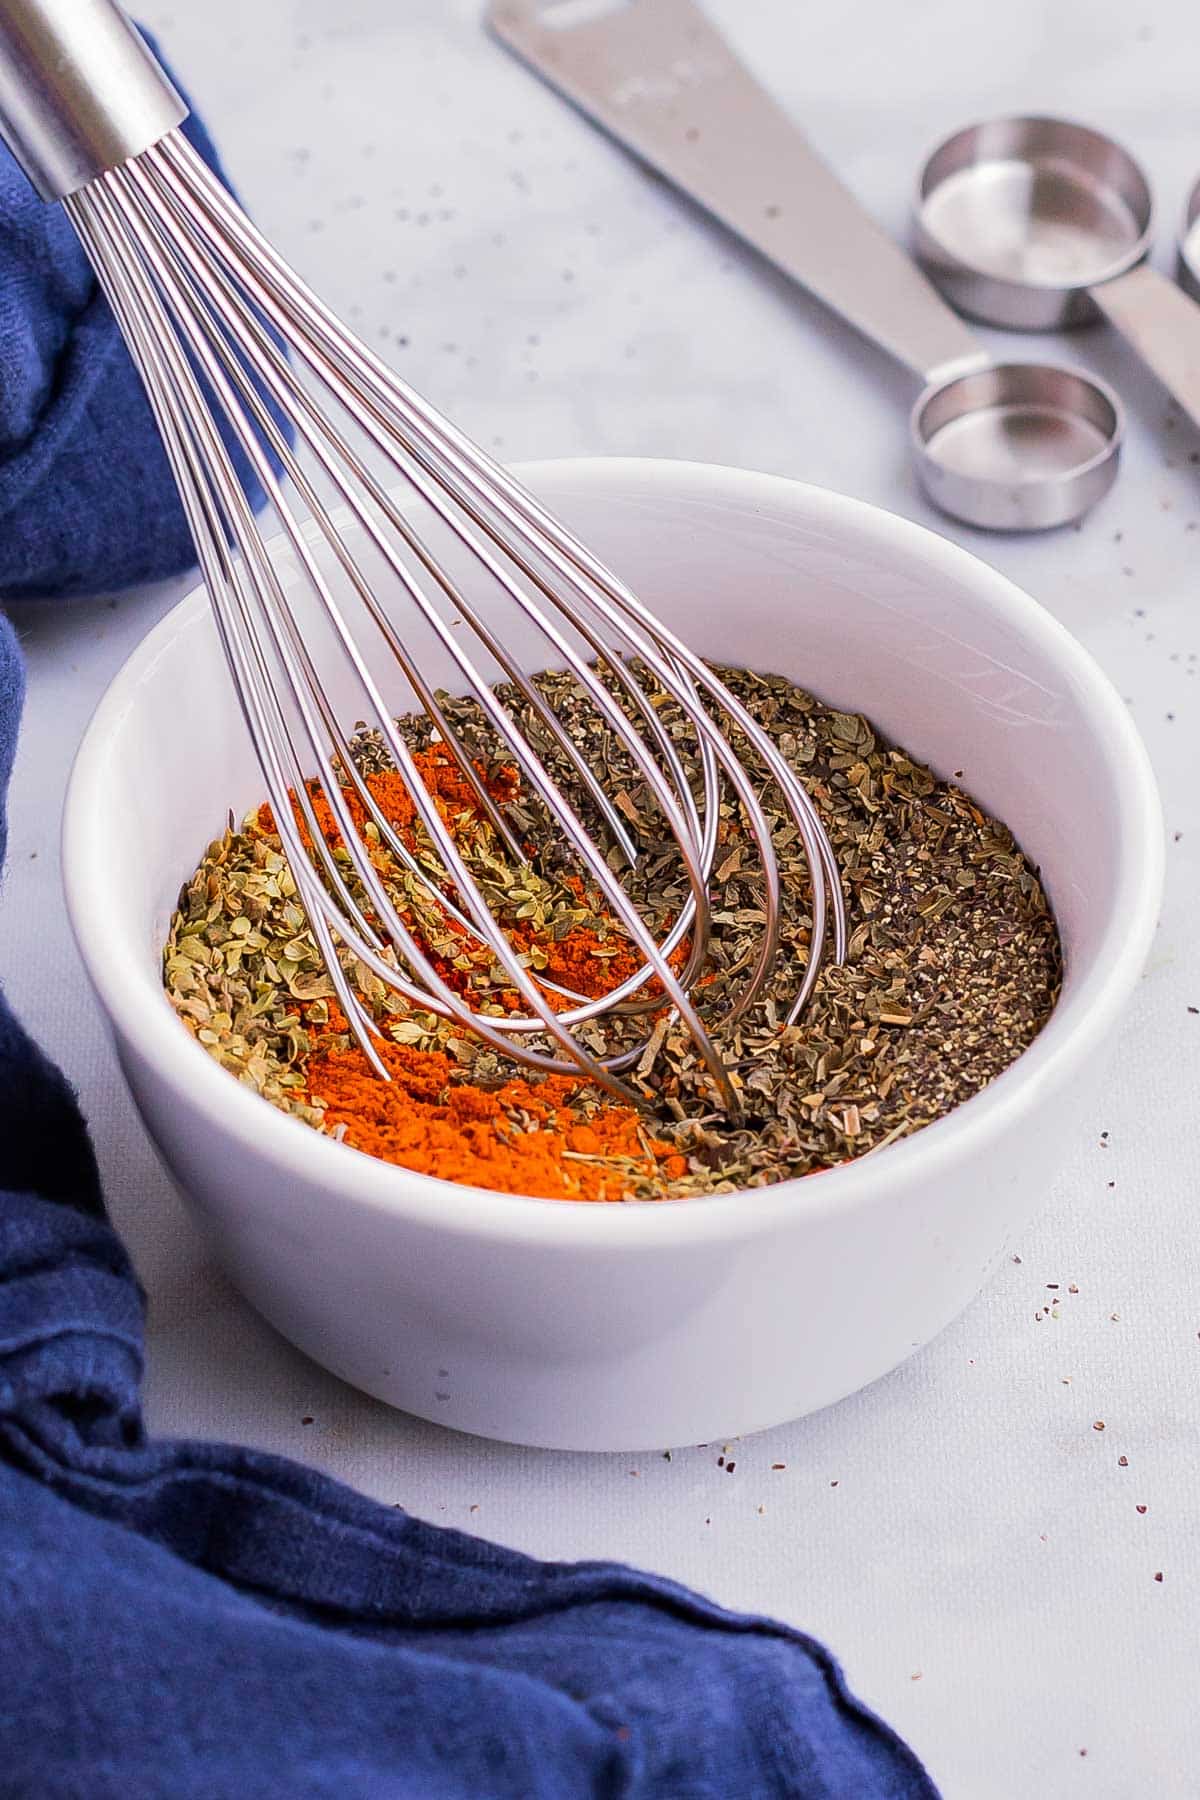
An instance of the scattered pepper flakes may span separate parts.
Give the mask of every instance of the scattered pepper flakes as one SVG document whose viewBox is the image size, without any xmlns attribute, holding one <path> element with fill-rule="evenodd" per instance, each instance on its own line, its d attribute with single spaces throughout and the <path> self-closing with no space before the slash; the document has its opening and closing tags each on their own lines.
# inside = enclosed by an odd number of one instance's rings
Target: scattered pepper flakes
<svg viewBox="0 0 1200 1800">
<path fill-rule="evenodd" d="M 314 1419 L 312 1415 L 306 1415 L 302 1417 L 301 1422 L 302 1426 L 308 1426 L 314 1423 Z"/>
<path fill-rule="evenodd" d="M 1124 1468 L 1129 1466 L 1128 1457 L 1123 1454 L 1118 1457 L 1118 1466 Z"/>
<path fill-rule="evenodd" d="M 782 1462 L 777 1462 L 770 1465 L 774 1471 L 781 1471 L 786 1469 L 787 1465 Z"/>
<path fill-rule="evenodd" d="M 1107 1428 L 1103 1420 L 1097 1420 L 1093 1422 L 1093 1431 L 1102 1432 Z"/>
<path fill-rule="evenodd" d="M 1156 1583 L 1162 1583 L 1164 1578 L 1163 1571 L 1158 1571 L 1154 1573 L 1154 1579 Z"/>
<path fill-rule="evenodd" d="M 1140 1515 L 1145 1515 L 1148 1509 L 1146 1504 L 1142 1503 L 1138 1503 L 1135 1507 L 1136 1512 Z"/>
</svg>

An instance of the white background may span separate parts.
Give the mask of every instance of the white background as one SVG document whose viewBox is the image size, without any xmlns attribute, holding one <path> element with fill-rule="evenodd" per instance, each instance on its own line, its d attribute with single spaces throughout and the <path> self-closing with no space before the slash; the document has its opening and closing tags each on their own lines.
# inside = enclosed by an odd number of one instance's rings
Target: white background
<svg viewBox="0 0 1200 1800">
<path fill-rule="evenodd" d="M 891 1378 L 822 1415 L 733 1446 L 733 1475 L 717 1465 L 722 1445 L 636 1458 L 540 1454 L 456 1436 L 361 1398 L 288 1349 L 230 1290 L 197 1240 L 132 1113 L 63 922 L 57 863 L 58 813 L 70 756 L 104 682 L 183 585 L 68 608 L 17 609 L 30 660 L 30 700 L 13 796 L 11 865 L 0 915 L 0 965 L 15 1005 L 78 1084 L 92 1123 L 115 1218 L 133 1247 L 150 1296 L 149 1417 L 158 1431 L 241 1438 L 311 1460 L 381 1499 L 549 1557 L 619 1557 L 669 1573 L 736 1607 L 777 1613 L 829 1641 L 858 1689 L 907 1735 L 951 1800 L 1200 1795 L 1196 1652 L 1200 1534 L 1200 1297 L 1196 1184 L 1200 1027 L 1200 711 L 1200 442 L 1102 329 L 1074 338 L 1071 354 L 1117 381 L 1132 418 L 1121 484 L 1080 530 L 1010 542 L 956 530 L 928 514 L 904 464 L 905 378 L 640 170 L 483 37 L 476 0 L 209 0 L 197 7 L 157 2 L 143 10 L 209 117 L 244 196 L 287 254 L 404 372 L 486 445 L 509 457 L 611 452 L 707 459 L 788 473 L 873 500 L 950 532 L 1027 587 L 1088 644 L 1126 695 L 1160 773 L 1168 821 L 1169 883 L 1162 928 L 1101 1104 L 1015 1258 L 954 1327 Z M 958 123 L 1004 110 L 1062 111 L 1119 133 L 1148 165 L 1161 197 L 1160 262 L 1200 155 L 1200 25 L 1192 0 L 1033 0 L 795 5 L 788 0 L 711 0 L 711 11 L 868 206 L 899 232 L 922 151 Z"/>
</svg>

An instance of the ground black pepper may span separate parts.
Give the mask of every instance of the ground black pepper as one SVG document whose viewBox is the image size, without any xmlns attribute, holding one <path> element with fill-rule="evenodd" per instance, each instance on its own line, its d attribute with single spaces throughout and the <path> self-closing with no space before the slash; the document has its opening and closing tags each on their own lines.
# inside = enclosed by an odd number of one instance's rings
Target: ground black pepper
<svg viewBox="0 0 1200 1800">
<path fill-rule="evenodd" d="M 1032 1043 L 1056 1003 L 1062 971 L 1058 933 L 1040 881 L 1009 833 L 962 792 L 880 737 L 867 720 L 823 705 L 782 677 L 722 669 L 723 677 L 772 735 L 813 796 L 829 833 L 846 892 L 852 936 L 844 965 L 824 967 L 808 1011 L 796 1027 L 780 1028 L 809 948 L 812 924 L 804 859 L 791 826 L 776 833 L 784 894 L 783 951 L 764 999 L 719 1039 L 744 1104 L 740 1119 L 715 1106 L 711 1080 L 684 1033 L 667 1025 L 637 1070 L 646 1090 L 646 1127 L 677 1154 L 670 1172 L 614 1169 L 614 1189 L 630 1199 L 734 1191 L 822 1170 L 907 1136 L 978 1093 Z M 322 1098 L 307 1088 L 308 1011 L 324 998 L 319 954 L 286 877 L 278 839 L 253 818 L 215 844 L 182 895 L 164 955 L 167 991 L 187 1026 L 220 1062 L 274 1103 L 322 1129 Z M 740 962 L 761 921 L 762 883 L 737 808 L 728 803 L 720 818 L 713 957 L 700 1002 L 711 1021 L 726 1017 Z M 627 821 L 647 821 L 632 895 L 655 925 L 675 917 L 687 892 L 675 855 L 656 839 L 646 785 L 606 747 L 608 786 Z M 496 1088 L 508 1072 L 494 1053 L 426 1012 L 396 1012 L 355 965 L 350 971 L 398 1044 L 448 1053 L 462 1081 Z M 442 698 L 458 732 L 481 766 L 494 766 L 494 750 L 471 703 Z M 569 728 L 581 703 L 567 677 L 543 676 L 538 681 Z M 583 1028 L 596 1050 L 621 1049 L 621 1031 L 645 1032 L 639 1021 L 608 1020 Z M 685 723 L 660 712 L 690 777 L 698 777 L 698 757 Z M 361 733 L 354 752 L 366 775 L 385 767 L 379 739 Z M 605 1097 L 582 1084 L 573 1110 L 585 1126 Z M 424 718 L 400 721 L 414 748 L 429 749 L 432 728 Z M 536 910 L 559 878 L 549 865 L 533 890 Z M 521 824 L 519 796 L 506 809 Z M 559 919 L 546 900 L 548 929 Z"/>
</svg>

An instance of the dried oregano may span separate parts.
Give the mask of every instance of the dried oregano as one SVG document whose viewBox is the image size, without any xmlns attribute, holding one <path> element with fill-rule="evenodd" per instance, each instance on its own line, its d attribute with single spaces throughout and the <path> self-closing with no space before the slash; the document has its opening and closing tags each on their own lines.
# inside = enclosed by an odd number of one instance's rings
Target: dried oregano
<svg viewBox="0 0 1200 1800">
<path fill-rule="evenodd" d="M 811 1004 L 798 1025 L 781 1030 L 809 947 L 812 921 L 806 866 L 795 829 L 782 819 L 774 832 L 784 891 L 783 949 L 766 995 L 735 1027 L 720 1029 L 733 986 L 762 925 L 762 877 L 736 805 L 724 803 L 714 877 L 715 943 L 701 1001 L 743 1097 L 741 1117 L 726 1117 L 687 1034 L 664 1016 L 635 1071 L 646 1092 L 646 1131 L 678 1152 L 675 1177 L 622 1165 L 614 1176 L 629 1198 L 688 1195 L 766 1185 L 878 1149 L 961 1105 L 1004 1070 L 1035 1038 L 1056 1002 L 1062 972 L 1058 933 L 1040 881 L 1007 829 L 856 716 L 827 707 L 782 677 L 725 669 L 719 672 L 777 743 L 819 807 L 841 871 L 851 928 L 847 960 L 822 970 Z M 166 990 L 187 1027 L 223 1066 L 273 1104 L 323 1128 L 323 1107 L 305 1078 L 314 1034 L 327 1024 L 333 994 L 275 833 L 255 814 L 213 844 L 181 894 L 163 957 Z M 552 856 L 516 869 L 501 851 L 491 827 L 464 819 L 460 847 L 505 925 L 523 929 L 530 967 L 543 970 L 586 929 L 593 958 L 628 956 L 628 946 L 587 893 L 566 884 Z M 642 846 L 630 889 L 647 920 L 662 931 L 688 892 L 677 857 L 655 829 L 654 802 L 613 741 L 588 740 L 608 790 Z M 346 956 L 346 965 L 389 1037 L 399 1045 L 448 1053 L 462 1081 L 496 1086 L 508 1071 L 495 1053 L 427 1011 L 412 1011 Z M 385 858 L 389 888 L 430 946 L 456 967 L 466 990 L 484 1005 L 500 992 L 500 974 L 484 959 L 465 957 L 420 881 Z M 479 768 L 499 772 L 497 751 L 472 703 L 439 697 Z M 563 720 L 586 738 L 592 716 L 567 676 L 545 675 L 537 681 Z M 607 1020 L 586 1029 L 592 1048 L 610 1052 L 646 1034 L 647 1022 Z M 692 731 L 666 704 L 660 710 L 690 779 L 700 779 Z M 519 792 L 508 792 L 504 811 L 521 837 L 545 838 L 543 823 Z M 354 744 L 356 764 L 370 778 L 390 767 L 378 736 L 361 731 Z M 599 1090 L 580 1084 L 570 1108 L 581 1126 L 611 1102 Z M 434 734 L 423 716 L 399 722 L 413 748 L 428 749 Z M 422 863 L 436 873 L 436 857 L 418 829 L 412 840 Z M 520 713 L 527 704 L 505 689 L 509 707 Z"/>
</svg>

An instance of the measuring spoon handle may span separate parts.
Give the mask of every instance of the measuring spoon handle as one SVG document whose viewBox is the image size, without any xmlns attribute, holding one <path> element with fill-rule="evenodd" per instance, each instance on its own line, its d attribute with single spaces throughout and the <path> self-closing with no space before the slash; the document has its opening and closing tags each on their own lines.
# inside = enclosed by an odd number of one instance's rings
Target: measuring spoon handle
<svg viewBox="0 0 1200 1800">
<path fill-rule="evenodd" d="M 1144 262 L 1126 273 L 1089 290 L 1091 297 L 1112 325 L 1123 335 L 1196 424 L 1200 426 L 1200 307 L 1170 280 Z"/>
<path fill-rule="evenodd" d="M 815 154 L 801 133 L 691 0 L 493 0 L 488 23 L 501 40 L 581 110 L 925 382 L 988 360 L 975 339 L 907 256 Z"/>
</svg>

